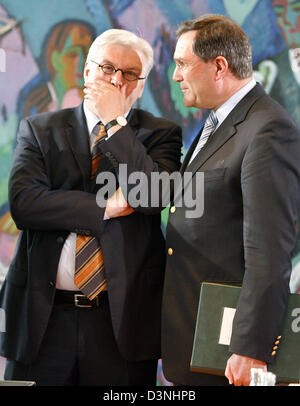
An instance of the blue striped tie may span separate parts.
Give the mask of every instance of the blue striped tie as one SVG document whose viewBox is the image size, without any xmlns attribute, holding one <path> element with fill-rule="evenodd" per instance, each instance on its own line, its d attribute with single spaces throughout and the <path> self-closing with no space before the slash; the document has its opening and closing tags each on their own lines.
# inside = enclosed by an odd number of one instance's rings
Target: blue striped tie
<svg viewBox="0 0 300 406">
<path fill-rule="evenodd" d="M 218 121 L 215 111 L 214 113 L 213 109 L 207 118 L 204 127 L 197 145 L 195 149 L 189 162 L 190 164 L 192 161 L 208 140 L 209 136 L 214 132 L 217 126 L 218 122 Z"/>
</svg>

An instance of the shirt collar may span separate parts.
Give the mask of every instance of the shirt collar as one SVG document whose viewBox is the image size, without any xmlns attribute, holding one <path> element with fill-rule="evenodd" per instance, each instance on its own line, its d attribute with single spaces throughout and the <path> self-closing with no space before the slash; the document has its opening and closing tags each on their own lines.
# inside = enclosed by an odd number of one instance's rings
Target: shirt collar
<svg viewBox="0 0 300 406">
<path fill-rule="evenodd" d="M 252 78 L 249 82 L 235 93 L 218 108 L 215 112 L 218 120 L 218 124 L 217 127 L 219 127 L 233 109 L 252 88 L 256 85 L 256 81 Z"/>
<path fill-rule="evenodd" d="M 83 108 L 85 116 L 88 129 L 90 135 L 91 135 L 97 124 L 100 122 L 99 117 L 94 114 L 88 107 L 86 102 L 84 99 L 83 104 Z M 124 115 L 126 119 L 128 117 L 129 111 Z"/>
<path fill-rule="evenodd" d="M 95 127 L 99 122 L 99 118 L 87 107 L 87 104 L 85 100 L 84 100 L 83 104 L 83 108 L 85 116 L 89 134 L 91 135 Z"/>
</svg>

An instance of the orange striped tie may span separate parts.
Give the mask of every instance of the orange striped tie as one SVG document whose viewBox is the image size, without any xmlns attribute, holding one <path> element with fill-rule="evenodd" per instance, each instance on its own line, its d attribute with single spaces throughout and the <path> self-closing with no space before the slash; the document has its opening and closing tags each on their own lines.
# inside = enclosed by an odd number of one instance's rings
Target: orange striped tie
<svg viewBox="0 0 300 406">
<path fill-rule="evenodd" d="M 102 250 L 97 239 L 93 237 L 81 235 L 77 235 L 76 244 L 75 273 L 75 285 L 91 300 L 103 290 L 107 290 L 107 284 L 104 272 L 104 264 Z M 101 159 L 101 152 L 99 148 L 99 144 L 106 135 L 106 133 L 103 125 L 101 124 L 99 132 L 95 140 L 91 155 L 92 162 L 91 165 L 91 179 L 94 179 Z"/>
</svg>

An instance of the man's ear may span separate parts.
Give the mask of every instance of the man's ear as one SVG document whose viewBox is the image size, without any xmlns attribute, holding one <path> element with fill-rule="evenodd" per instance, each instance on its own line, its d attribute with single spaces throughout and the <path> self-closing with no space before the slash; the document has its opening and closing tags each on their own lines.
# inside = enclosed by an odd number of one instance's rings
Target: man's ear
<svg viewBox="0 0 300 406">
<path fill-rule="evenodd" d="M 223 78 L 226 73 L 227 73 L 228 69 L 229 69 L 227 60 L 226 58 L 222 56 L 219 56 L 215 58 L 214 63 L 216 67 L 216 78 L 217 80 Z"/>
<path fill-rule="evenodd" d="M 139 84 L 140 86 L 138 93 L 138 98 L 141 98 L 143 93 L 146 81 L 144 80 L 140 81 L 143 83 Z"/>
<path fill-rule="evenodd" d="M 88 77 L 90 69 L 89 66 L 88 62 L 85 62 L 83 75 L 85 83 L 88 79 Z"/>
</svg>

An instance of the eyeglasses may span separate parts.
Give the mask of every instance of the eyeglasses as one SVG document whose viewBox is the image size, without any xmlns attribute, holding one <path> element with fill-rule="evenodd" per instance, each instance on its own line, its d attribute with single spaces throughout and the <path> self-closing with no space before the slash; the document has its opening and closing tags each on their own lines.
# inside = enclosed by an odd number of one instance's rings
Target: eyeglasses
<svg viewBox="0 0 300 406">
<path fill-rule="evenodd" d="M 117 71 L 121 71 L 122 74 L 125 80 L 129 81 L 133 81 L 142 80 L 146 78 L 147 77 L 138 77 L 138 76 L 135 72 L 129 71 L 124 71 L 121 69 L 117 69 L 113 66 L 109 64 L 104 64 L 102 65 L 93 60 L 90 61 L 94 63 L 103 71 L 104 74 L 111 75 L 117 72 Z"/>
</svg>

